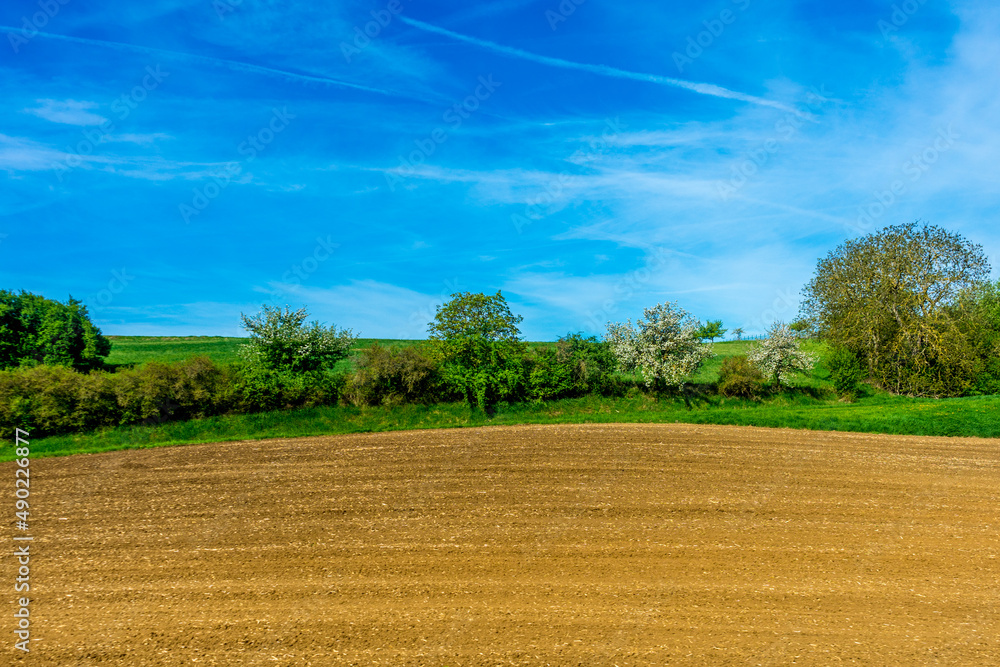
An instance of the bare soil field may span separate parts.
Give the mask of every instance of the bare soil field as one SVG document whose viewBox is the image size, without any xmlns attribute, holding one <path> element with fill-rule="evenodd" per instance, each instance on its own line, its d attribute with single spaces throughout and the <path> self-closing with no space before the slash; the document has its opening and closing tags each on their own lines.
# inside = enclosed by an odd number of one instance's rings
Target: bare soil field
<svg viewBox="0 0 1000 667">
<path fill-rule="evenodd" d="M 573 665 L 1000 664 L 1000 440 L 906 437 L 688 425 L 578 425 L 405 432 L 203 445 L 32 460 L 31 468 L 31 587 L 32 653 L 13 649 L 15 559 L 4 558 L 3 662 L 45 665 Z M 2 540 L 13 545 L 14 464 L 2 466 L 10 521 L 3 521 Z"/>
</svg>

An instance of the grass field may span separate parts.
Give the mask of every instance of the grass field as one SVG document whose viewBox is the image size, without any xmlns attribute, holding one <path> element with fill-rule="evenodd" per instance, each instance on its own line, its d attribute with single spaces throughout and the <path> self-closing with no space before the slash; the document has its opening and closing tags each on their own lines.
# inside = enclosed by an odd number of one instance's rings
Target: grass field
<svg viewBox="0 0 1000 667">
<path fill-rule="evenodd" d="M 203 355 L 220 364 L 236 362 L 239 358 L 239 346 L 248 340 L 245 338 L 200 336 L 178 337 L 124 336 L 108 336 L 113 348 L 106 361 L 110 366 L 119 367 L 139 365 L 152 361 L 171 363 L 185 360 L 195 356 Z M 353 349 L 358 349 L 370 346 L 374 341 L 389 345 L 402 345 L 411 344 L 416 341 L 399 340 L 357 339 Z"/>
<path fill-rule="evenodd" d="M 996 529 L 1000 453 L 994 441 L 661 424 L 536 426 L 385 433 L 191 446 L 31 461 L 32 544 L 32 638 L 30 657 L 6 646 L 12 664 L 81 665 L 560 665 L 1000 665 L 1000 619 L 996 607 L 1000 534 Z M 0 525 L 0 539 L 13 545 L 14 520 Z M 0 473 L 13 480 L 14 463 L 4 463 Z"/>
</svg>

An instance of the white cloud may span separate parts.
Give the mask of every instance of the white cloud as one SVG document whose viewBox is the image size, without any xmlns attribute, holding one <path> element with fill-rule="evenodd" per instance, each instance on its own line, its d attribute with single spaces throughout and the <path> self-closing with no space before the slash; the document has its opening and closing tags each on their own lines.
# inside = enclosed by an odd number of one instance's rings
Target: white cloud
<svg viewBox="0 0 1000 667">
<path fill-rule="evenodd" d="M 106 118 L 89 110 L 98 108 L 99 104 L 92 102 L 68 100 L 38 99 L 40 106 L 32 108 L 24 108 L 23 112 L 31 114 L 51 122 L 79 126 L 96 126 L 106 122 Z"/>
</svg>

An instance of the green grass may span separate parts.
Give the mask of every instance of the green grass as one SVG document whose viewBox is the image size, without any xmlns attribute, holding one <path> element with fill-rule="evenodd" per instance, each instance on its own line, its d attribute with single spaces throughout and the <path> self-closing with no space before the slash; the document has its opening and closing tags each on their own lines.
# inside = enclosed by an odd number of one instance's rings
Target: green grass
<svg viewBox="0 0 1000 667">
<path fill-rule="evenodd" d="M 237 361 L 238 345 L 246 340 L 242 338 L 201 336 L 175 337 L 118 336 L 107 336 L 112 344 L 111 352 L 106 359 L 107 364 L 117 367 L 139 365 L 152 361 L 171 363 L 185 360 L 195 356 L 204 355 L 221 364 Z"/>
<path fill-rule="evenodd" d="M 696 401 L 690 410 L 678 399 L 657 400 L 648 396 L 628 398 L 585 397 L 544 403 L 506 406 L 493 418 L 459 403 L 426 406 L 410 405 L 392 408 L 363 408 L 339 406 L 218 417 L 148 426 L 121 427 L 93 433 L 56 436 L 31 440 L 32 457 L 51 456 L 198 443 L 269 438 L 494 425 L 574 423 L 675 423 L 719 424 L 915 435 L 1000 437 L 1000 396 L 933 400 L 877 395 L 849 404 L 812 398 L 806 393 L 789 392 L 761 403 L 717 398 Z M 0 461 L 13 459 L 13 448 L 0 451 Z"/>
<path fill-rule="evenodd" d="M 112 344 L 112 349 L 105 363 L 117 368 L 140 365 L 152 361 L 169 363 L 182 361 L 195 356 L 203 355 L 220 364 L 232 363 L 238 360 L 238 348 L 248 339 L 237 337 L 222 337 L 200 336 L 177 337 L 115 336 L 107 336 Z M 408 345 L 418 341 L 401 340 L 357 339 L 353 349 L 368 347 L 374 342 L 392 346 Z"/>
</svg>

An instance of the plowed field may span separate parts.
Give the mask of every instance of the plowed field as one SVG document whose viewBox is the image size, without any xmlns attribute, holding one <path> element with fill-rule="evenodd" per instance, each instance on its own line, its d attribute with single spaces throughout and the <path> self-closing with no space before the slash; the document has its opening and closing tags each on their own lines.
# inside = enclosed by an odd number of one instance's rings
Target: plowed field
<svg viewBox="0 0 1000 667">
<path fill-rule="evenodd" d="M 683 425 L 579 425 L 406 432 L 203 445 L 33 460 L 32 467 L 31 654 L 13 649 L 15 559 L 3 558 L 5 661 L 52 665 L 114 664 L 331 665 L 963 664 L 1000 664 L 1000 441 L 905 437 Z M 13 545 L 13 463 L 2 466 L 7 512 L 0 538 Z"/>
</svg>

